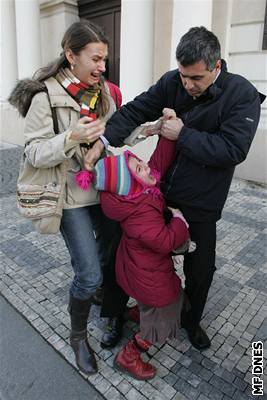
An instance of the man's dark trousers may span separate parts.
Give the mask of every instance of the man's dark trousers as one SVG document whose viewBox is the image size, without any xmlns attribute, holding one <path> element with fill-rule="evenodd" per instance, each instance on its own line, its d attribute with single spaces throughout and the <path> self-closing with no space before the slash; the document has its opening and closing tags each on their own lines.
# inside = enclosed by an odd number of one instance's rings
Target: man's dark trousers
<svg viewBox="0 0 267 400">
<path fill-rule="evenodd" d="M 208 294 L 216 267 L 215 266 L 216 231 L 216 222 L 190 222 L 189 227 L 191 238 L 196 244 L 196 249 L 194 252 L 186 254 L 184 257 L 184 266 L 183 266 L 185 277 L 185 291 L 189 299 L 191 310 L 186 313 L 184 322 L 185 326 L 190 326 L 194 329 L 199 325 L 206 302 Z"/>
</svg>

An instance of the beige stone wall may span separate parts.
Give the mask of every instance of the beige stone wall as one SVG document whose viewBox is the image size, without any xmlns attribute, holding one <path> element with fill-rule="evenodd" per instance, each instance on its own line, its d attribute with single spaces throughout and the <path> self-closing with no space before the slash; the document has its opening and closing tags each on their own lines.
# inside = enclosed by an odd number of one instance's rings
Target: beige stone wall
<svg viewBox="0 0 267 400">
<path fill-rule="evenodd" d="M 60 55 L 59 54 L 62 50 L 60 44 L 64 33 L 69 26 L 74 22 L 79 21 L 78 12 L 77 0 L 40 0 L 40 13 L 41 17 L 40 21 L 41 27 L 42 56 L 42 64 L 44 65 Z"/>
<path fill-rule="evenodd" d="M 172 27 L 173 25 L 173 0 L 167 0 L 163 2 L 162 0 L 155 0 L 155 10 L 154 33 L 154 52 L 153 67 L 154 65 L 153 74 L 153 81 L 155 82 L 170 68 L 171 52 Z"/>
</svg>

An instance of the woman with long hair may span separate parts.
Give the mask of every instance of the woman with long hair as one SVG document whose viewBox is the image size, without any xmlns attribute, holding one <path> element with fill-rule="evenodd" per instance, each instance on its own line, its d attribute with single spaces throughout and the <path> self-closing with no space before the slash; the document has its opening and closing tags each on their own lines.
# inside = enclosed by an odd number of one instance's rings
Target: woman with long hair
<svg viewBox="0 0 267 400">
<path fill-rule="evenodd" d="M 74 277 L 70 287 L 69 311 L 71 322 L 70 342 L 75 354 L 77 366 L 86 374 L 97 373 L 96 359 L 87 339 L 87 323 L 93 297 L 102 282 L 102 271 L 107 259 L 108 246 L 117 231 L 117 224 L 107 219 L 101 211 L 97 192 L 93 187 L 86 193 L 75 184 L 74 176 L 83 166 L 83 158 L 89 146 L 103 134 L 105 123 L 116 110 L 116 105 L 111 94 L 115 90 L 118 98 L 121 94 L 117 87 L 103 79 L 108 51 L 108 40 L 100 27 L 86 20 L 82 20 L 71 25 L 64 34 L 62 41 L 62 52 L 56 60 L 36 72 L 34 78 L 20 81 L 11 94 L 9 100 L 25 118 L 25 141 L 24 160 L 20 176 L 28 177 L 27 184 L 21 189 L 20 196 L 21 205 L 31 214 L 41 203 L 45 210 L 55 202 L 62 205 L 61 213 L 44 213 L 42 218 L 35 219 L 36 228 L 43 233 L 55 233 L 60 230 L 69 252 L 74 273 Z M 42 197 L 36 188 L 43 188 Z"/>
</svg>

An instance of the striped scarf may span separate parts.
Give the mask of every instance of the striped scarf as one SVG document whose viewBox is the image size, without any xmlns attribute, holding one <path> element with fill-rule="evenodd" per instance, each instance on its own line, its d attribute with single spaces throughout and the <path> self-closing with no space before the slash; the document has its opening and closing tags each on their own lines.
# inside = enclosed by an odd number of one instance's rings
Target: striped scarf
<svg viewBox="0 0 267 400">
<path fill-rule="evenodd" d="M 101 88 L 100 84 L 90 86 L 82 82 L 74 76 L 68 67 L 60 70 L 56 76 L 56 78 L 61 85 L 69 92 L 71 96 L 75 98 L 80 105 L 80 117 L 88 116 L 95 120 L 97 117 L 96 110 L 96 106 L 100 96 L 101 92 Z"/>
</svg>

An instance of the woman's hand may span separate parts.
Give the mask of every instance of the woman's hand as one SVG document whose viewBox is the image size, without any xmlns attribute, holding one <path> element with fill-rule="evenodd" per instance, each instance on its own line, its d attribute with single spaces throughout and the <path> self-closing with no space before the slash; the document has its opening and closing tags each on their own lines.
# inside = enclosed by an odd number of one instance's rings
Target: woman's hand
<svg viewBox="0 0 267 400">
<path fill-rule="evenodd" d="M 77 141 L 79 143 L 87 143 L 89 144 L 95 141 L 104 133 L 105 125 L 102 121 L 98 119 L 94 121 L 92 118 L 86 116 L 79 119 L 75 127 L 74 127 L 70 136 L 70 139 L 73 140 Z"/>
<path fill-rule="evenodd" d="M 84 161 L 84 166 L 86 170 L 91 171 L 93 170 L 95 164 L 98 160 L 99 159 L 104 148 L 104 145 L 102 141 L 101 140 L 97 140 L 94 144 L 88 151 L 85 156 Z"/>
</svg>

